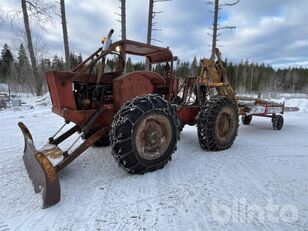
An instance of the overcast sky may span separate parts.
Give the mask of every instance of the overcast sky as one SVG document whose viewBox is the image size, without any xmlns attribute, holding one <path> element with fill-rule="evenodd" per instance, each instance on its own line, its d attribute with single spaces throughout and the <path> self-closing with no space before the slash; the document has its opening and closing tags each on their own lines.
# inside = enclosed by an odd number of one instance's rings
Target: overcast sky
<svg viewBox="0 0 308 231">
<path fill-rule="evenodd" d="M 224 57 L 236 62 L 247 59 L 254 62 L 263 62 L 274 65 L 275 67 L 302 66 L 308 67 L 308 28 L 307 24 L 308 0 L 242 0 L 237 6 L 224 8 L 221 14 L 221 25 L 230 26 L 237 26 L 236 30 L 223 32 L 219 42 Z M 210 50 L 211 38 L 207 35 L 212 20 L 209 6 L 206 4 L 207 0 L 172 0 L 171 2 L 157 3 L 154 11 L 165 11 L 157 16 L 157 27 L 163 31 L 155 31 L 153 37 L 163 43 L 153 42 L 153 44 L 171 48 L 174 54 L 182 60 L 192 60 L 194 56 L 201 57 L 210 57 Z M 118 18 L 115 12 L 119 12 L 119 0 L 66 0 L 66 6 L 70 47 L 72 51 L 86 55 L 90 54 L 100 46 L 100 40 L 112 27 L 116 31 L 113 40 L 120 39 L 120 23 L 116 22 Z M 127 38 L 146 42 L 148 4 L 148 0 L 127 0 Z M 38 26 L 32 26 L 34 31 L 39 35 L 40 44 L 45 44 L 45 53 L 50 56 L 54 54 L 62 55 L 63 51 L 61 25 L 59 16 L 54 16 L 53 22 L 45 25 L 46 31 L 37 30 Z M 7 42 L 12 48 L 17 49 L 19 42 L 16 29 L 10 28 L 10 24 L 7 20 L 0 28 L 0 48 Z M 12 15 L 12 12 L 20 7 L 20 0 L 0 0 L 0 5 L 3 11 Z"/>
</svg>

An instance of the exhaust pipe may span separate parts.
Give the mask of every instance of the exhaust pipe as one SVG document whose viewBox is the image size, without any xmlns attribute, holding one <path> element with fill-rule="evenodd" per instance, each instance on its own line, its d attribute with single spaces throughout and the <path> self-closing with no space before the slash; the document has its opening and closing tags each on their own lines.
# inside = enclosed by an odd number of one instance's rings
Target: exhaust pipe
<svg viewBox="0 0 308 231">
<path fill-rule="evenodd" d="M 103 51 L 107 51 L 110 46 L 112 42 L 111 38 L 114 32 L 114 31 L 115 30 L 111 29 L 107 36 L 107 38 L 105 40 L 104 44 Z"/>
</svg>

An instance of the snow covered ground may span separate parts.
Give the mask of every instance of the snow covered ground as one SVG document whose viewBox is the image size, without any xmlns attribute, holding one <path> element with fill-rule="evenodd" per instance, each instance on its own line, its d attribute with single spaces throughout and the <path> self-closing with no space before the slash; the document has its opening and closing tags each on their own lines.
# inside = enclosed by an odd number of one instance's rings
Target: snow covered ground
<svg viewBox="0 0 308 231">
<path fill-rule="evenodd" d="M 9 109 L 0 112 L 0 145 L 0 230 L 186 230 L 308 230 L 308 147 L 307 98 L 300 103 L 302 112 L 285 114 L 285 127 L 280 131 L 272 130 L 270 119 L 254 118 L 250 126 L 240 126 L 238 138 L 230 150 L 217 153 L 203 152 L 199 146 L 195 127 L 185 127 L 172 160 L 164 169 L 139 176 L 128 174 L 116 164 L 110 153 L 110 148 L 91 148 L 60 173 L 62 196 L 60 203 L 46 210 L 40 209 L 22 161 L 23 137 L 17 126 L 17 121 L 23 121 L 32 132 L 35 144 L 38 148 L 44 145 L 48 137 L 64 122 L 61 118 L 51 113 L 49 107 L 44 106 L 46 99 L 39 102 L 28 100 L 35 108 L 25 105 L 22 110 Z"/>
</svg>

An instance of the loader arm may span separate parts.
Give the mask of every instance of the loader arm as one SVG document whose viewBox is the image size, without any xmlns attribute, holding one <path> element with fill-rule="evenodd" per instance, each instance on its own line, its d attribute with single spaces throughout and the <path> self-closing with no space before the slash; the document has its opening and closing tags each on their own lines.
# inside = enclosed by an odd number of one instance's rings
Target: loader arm
<svg viewBox="0 0 308 231">
<path fill-rule="evenodd" d="M 227 75 L 226 70 L 222 61 L 221 56 L 220 50 L 216 48 L 216 54 L 217 60 L 216 64 L 213 60 L 207 59 L 203 59 L 201 62 L 200 84 L 210 89 L 215 88 L 220 96 L 221 95 L 227 96 L 233 99 L 235 99 L 235 93 L 228 79 Z"/>
</svg>

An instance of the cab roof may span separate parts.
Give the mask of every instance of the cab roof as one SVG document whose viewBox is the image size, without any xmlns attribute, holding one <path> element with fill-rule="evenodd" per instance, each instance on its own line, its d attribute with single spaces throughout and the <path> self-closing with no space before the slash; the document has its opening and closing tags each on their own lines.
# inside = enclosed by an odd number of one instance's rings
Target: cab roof
<svg viewBox="0 0 308 231">
<path fill-rule="evenodd" d="M 173 61 L 174 58 L 172 53 L 169 48 L 166 48 L 150 45 L 143 43 L 130 40 L 121 40 L 111 44 L 111 45 L 109 49 L 114 50 L 117 46 L 121 46 L 125 54 L 129 54 L 133 55 L 144 56 L 148 58 L 151 64 L 152 63 L 157 63 L 166 61 Z"/>
</svg>

